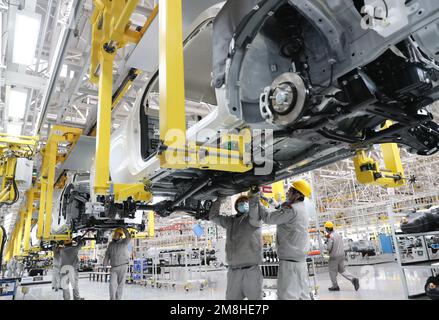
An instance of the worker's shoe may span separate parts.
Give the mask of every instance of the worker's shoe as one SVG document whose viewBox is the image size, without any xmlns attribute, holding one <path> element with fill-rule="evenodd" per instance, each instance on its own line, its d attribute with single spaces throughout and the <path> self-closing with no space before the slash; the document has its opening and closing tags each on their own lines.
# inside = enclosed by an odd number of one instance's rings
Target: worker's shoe
<svg viewBox="0 0 439 320">
<path fill-rule="evenodd" d="M 330 291 L 340 291 L 340 288 L 338 286 L 334 287 L 334 286 L 327 289 Z"/>
<path fill-rule="evenodd" d="M 360 287 L 359 280 L 358 278 L 354 278 L 352 281 L 352 285 L 353 284 L 356 291 L 358 291 Z"/>
</svg>

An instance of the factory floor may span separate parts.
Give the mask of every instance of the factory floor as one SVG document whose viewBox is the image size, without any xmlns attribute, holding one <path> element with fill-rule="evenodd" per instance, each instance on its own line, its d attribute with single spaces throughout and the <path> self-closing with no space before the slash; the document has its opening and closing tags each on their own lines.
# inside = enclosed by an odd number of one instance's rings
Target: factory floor
<svg viewBox="0 0 439 320">
<path fill-rule="evenodd" d="M 317 275 L 318 295 L 317 299 L 324 300 L 394 300 L 405 299 L 403 288 L 400 278 L 400 272 L 397 264 L 392 262 L 370 266 L 352 266 L 348 268 L 350 272 L 360 277 L 361 289 L 356 293 L 351 284 L 344 279 L 338 279 L 341 291 L 333 293 L 327 290 L 330 284 L 327 268 L 318 269 Z M 187 291 L 181 287 L 171 288 L 159 288 L 144 287 L 139 285 L 127 284 L 124 293 L 124 300 L 147 300 L 151 299 L 178 300 L 223 300 L 225 295 L 226 271 L 214 271 L 201 274 L 203 278 L 208 278 L 210 285 L 204 289 L 193 288 Z M 86 274 L 82 274 L 79 282 L 80 294 L 87 300 L 96 300 L 109 299 L 108 283 L 90 281 Z M 29 286 L 30 290 L 24 298 L 21 291 L 17 294 L 16 300 L 62 300 L 62 293 L 53 291 L 50 284 Z M 423 287 L 428 276 L 428 271 L 419 271 L 409 275 L 409 287 L 412 293 L 419 293 L 423 291 Z M 267 288 L 276 284 L 275 280 L 266 280 L 264 284 L 265 299 L 276 299 L 276 290 Z"/>
</svg>

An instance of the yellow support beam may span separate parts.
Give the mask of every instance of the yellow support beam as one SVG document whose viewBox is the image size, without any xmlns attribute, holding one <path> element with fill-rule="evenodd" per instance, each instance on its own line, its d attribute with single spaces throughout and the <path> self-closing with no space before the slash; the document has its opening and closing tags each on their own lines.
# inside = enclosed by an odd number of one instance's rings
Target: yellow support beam
<svg viewBox="0 0 439 320">
<path fill-rule="evenodd" d="M 160 47 L 159 61 L 160 75 L 159 75 L 160 107 L 159 115 L 160 117 L 160 135 L 161 139 L 166 146 L 172 146 L 175 148 L 185 148 L 186 136 L 186 117 L 185 104 L 184 71 L 183 36 L 182 0 L 159 0 L 159 49 Z M 173 140 L 175 136 L 181 137 L 177 141 Z M 162 157 L 161 159 L 162 164 L 165 164 Z"/>
<path fill-rule="evenodd" d="M 110 149 L 111 127 L 111 113 L 112 99 L 113 77 L 113 64 L 115 54 L 102 51 L 101 54 L 101 65 L 102 73 L 99 80 L 99 98 L 97 122 L 97 133 L 96 150 L 95 165 L 96 169 L 94 185 L 95 193 L 99 195 L 107 195 L 109 190 L 109 167 Z"/>
</svg>

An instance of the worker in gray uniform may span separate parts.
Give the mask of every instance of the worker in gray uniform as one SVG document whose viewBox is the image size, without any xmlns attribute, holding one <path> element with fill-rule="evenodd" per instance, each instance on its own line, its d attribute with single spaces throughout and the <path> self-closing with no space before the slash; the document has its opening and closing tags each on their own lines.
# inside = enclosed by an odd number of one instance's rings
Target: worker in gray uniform
<svg viewBox="0 0 439 320">
<path fill-rule="evenodd" d="M 330 256 L 328 265 L 329 269 L 329 273 L 332 284 L 332 286 L 327 290 L 332 291 L 340 291 L 337 280 L 338 273 L 342 274 L 341 275 L 352 283 L 356 291 L 358 291 L 360 286 L 359 279 L 355 277 L 345 269 L 344 261 L 345 259 L 345 254 L 343 240 L 341 235 L 334 231 L 334 224 L 329 221 L 325 223 L 325 228 L 327 233 L 326 238 L 326 246 Z"/>
<path fill-rule="evenodd" d="M 78 283 L 79 279 L 78 270 L 79 261 L 78 254 L 81 249 L 87 242 L 81 238 L 77 238 L 75 246 L 72 240 L 66 240 L 62 249 L 60 253 L 61 263 L 60 276 L 61 287 L 63 290 L 63 296 L 64 300 L 71 300 L 70 292 L 69 283 L 73 286 L 73 300 L 83 300 L 85 299 L 80 297 Z"/>
<path fill-rule="evenodd" d="M 52 276 L 52 289 L 56 291 L 56 292 L 59 290 L 60 286 L 60 279 L 61 259 L 61 248 L 59 244 L 58 243 L 54 245 L 53 250 L 53 262 L 52 267 L 53 265 Z"/>
<path fill-rule="evenodd" d="M 111 266 L 110 275 L 110 284 L 109 288 L 110 296 L 110 300 L 122 300 L 123 290 L 125 285 L 127 272 L 129 263 L 129 256 L 128 245 L 130 244 L 131 236 L 127 229 L 117 228 L 114 232 L 112 241 L 110 242 L 106 251 L 103 263 L 103 267 Z M 121 237 L 125 234 L 125 238 Z"/>
<path fill-rule="evenodd" d="M 289 189 L 286 202 L 280 205 L 275 205 L 276 210 L 272 211 L 268 211 L 265 207 L 259 204 L 261 218 L 264 223 L 271 225 L 277 225 L 276 240 L 277 252 L 279 259 L 279 266 L 277 286 L 278 300 L 310 300 L 311 296 L 310 293 L 308 269 L 306 261 L 310 246 L 309 235 L 309 216 L 304 201 L 311 196 L 311 188 L 307 181 L 300 180 L 293 183 Z M 267 201 L 266 197 L 261 197 Z"/>
<path fill-rule="evenodd" d="M 258 212 L 258 206 L 259 198 L 250 193 L 250 196 L 242 196 L 237 199 L 234 205 L 237 215 L 227 216 L 219 215 L 221 203 L 226 199 L 221 198 L 212 205 L 209 216 L 209 220 L 226 229 L 226 260 L 228 265 L 226 299 L 229 300 L 241 300 L 245 298 L 249 300 L 262 300 L 262 286 L 263 278 L 260 266 L 262 262 L 262 244 L 261 221 Z"/>
</svg>

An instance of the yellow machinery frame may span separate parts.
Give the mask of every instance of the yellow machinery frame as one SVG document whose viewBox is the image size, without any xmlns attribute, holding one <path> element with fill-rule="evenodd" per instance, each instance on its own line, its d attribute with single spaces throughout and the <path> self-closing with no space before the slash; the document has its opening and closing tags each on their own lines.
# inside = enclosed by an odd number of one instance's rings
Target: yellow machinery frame
<svg viewBox="0 0 439 320">
<path fill-rule="evenodd" d="M 53 198 L 53 193 L 55 182 L 55 175 L 56 165 L 64 162 L 68 157 L 82 134 L 82 129 L 60 126 L 53 126 L 45 147 L 41 152 L 43 156 L 43 159 L 39 181 L 40 183 L 40 200 L 37 235 L 38 238 L 46 241 L 55 240 L 66 240 L 71 238 L 70 232 L 64 235 L 55 235 L 51 233 Z M 60 143 L 67 144 L 69 148 L 66 154 L 59 154 L 58 148 Z"/>
<path fill-rule="evenodd" d="M 136 6 L 137 0 L 118 1 L 100 0 L 94 0 L 95 10 L 92 16 L 92 32 L 93 36 L 92 45 L 90 80 L 99 85 L 99 105 L 97 126 L 96 171 L 94 186 L 95 193 L 99 195 L 107 195 L 112 188 L 119 202 L 129 195 L 139 196 L 139 200 L 152 198 L 144 184 L 111 186 L 109 174 L 110 141 L 111 129 L 111 111 L 115 104 L 129 88 L 130 82 L 113 102 L 113 67 L 115 55 L 118 49 L 123 47 L 128 43 L 138 43 L 154 18 L 159 14 L 160 32 L 160 130 L 164 145 L 159 156 L 162 167 L 178 169 L 187 168 L 196 168 L 204 170 L 216 170 L 236 172 L 246 172 L 252 169 L 250 146 L 251 142 L 250 130 L 244 130 L 241 134 L 225 136 L 221 141 L 227 148 L 199 147 L 194 143 L 186 143 L 186 122 L 185 105 L 182 16 L 182 5 L 181 0 L 161 0 L 144 26 L 141 31 L 134 31 L 130 29 L 130 17 Z M 176 141 L 170 137 L 173 132 L 183 138 Z"/>
<path fill-rule="evenodd" d="M 124 82 L 120 88 L 115 93 L 112 98 L 112 110 L 117 106 L 123 97 L 128 91 L 131 87 L 134 80 L 143 72 L 138 69 L 133 69 L 133 72 L 129 76 L 126 82 Z M 136 36 L 136 41 L 142 37 L 150 26 L 153 20 L 157 17 L 158 13 L 158 4 L 154 9 L 142 28 L 139 35 Z M 92 80 L 95 84 L 99 83 L 97 74 Z M 90 134 L 92 136 L 96 136 L 97 132 L 95 127 Z M 99 59 L 94 61 L 96 66 L 90 70 L 96 70 L 97 66 L 99 62 Z M 96 46 L 94 49 L 98 51 L 100 47 Z"/>
<path fill-rule="evenodd" d="M 95 162 L 96 170 L 94 184 L 94 190 L 97 195 L 115 194 L 115 202 L 121 202 L 130 197 L 137 201 L 148 201 L 153 197 L 147 189 L 147 184 L 140 183 L 134 184 L 110 184 L 109 168 L 111 123 L 111 111 L 121 98 L 128 90 L 131 85 L 132 81 L 128 82 L 113 102 L 113 69 L 114 59 L 118 49 L 123 47 L 128 43 L 138 43 L 151 22 L 149 18 L 142 31 L 131 30 L 130 18 L 137 5 L 138 0 L 115 1 L 103 0 L 94 0 L 95 8 L 91 19 L 92 27 L 92 46 L 91 57 L 90 80 L 99 86 L 99 101 L 96 134 L 96 153 Z"/>
<path fill-rule="evenodd" d="M 357 156 L 353 159 L 357 180 L 363 184 L 369 184 L 392 188 L 404 186 L 406 183 L 404 172 L 400 155 L 400 151 L 397 144 L 393 143 L 380 145 L 381 151 L 385 165 L 385 169 L 380 169 L 377 161 L 367 156 L 364 150 L 357 152 Z M 382 129 L 386 129 L 390 127 L 392 121 L 387 121 Z"/>
<path fill-rule="evenodd" d="M 184 76 L 183 30 L 182 0 L 159 0 L 159 28 L 160 50 L 159 61 L 160 73 L 159 77 L 160 95 L 160 135 L 163 145 L 159 157 L 162 168 L 179 169 L 194 168 L 204 170 L 212 170 L 244 173 L 251 170 L 253 166 L 251 159 L 251 131 L 246 129 L 236 135 L 227 135 L 223 137 L 220 148 L 197 146 L 195 142 L 186 142 L 186 116 Z"/>
<path fill-rule="evenodd" d="M 30 158 L 34 155 L 38 141 L 38 137 L 18 136 L 14 136 L 2 133 L 0 133 L 0 175 L 2 178 L 0 193 L 0 203 L 12 202 L 16 195 L 13 186 L 13 182 L 15 178 L 15 172 L 17 160 L 19 158 Z"/>
</svg>

